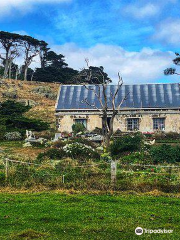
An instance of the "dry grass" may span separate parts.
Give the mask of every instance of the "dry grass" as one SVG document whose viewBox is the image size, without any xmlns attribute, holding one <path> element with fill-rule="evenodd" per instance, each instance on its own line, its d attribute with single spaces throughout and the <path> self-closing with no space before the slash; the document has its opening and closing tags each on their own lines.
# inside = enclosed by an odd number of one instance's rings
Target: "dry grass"
<svg viewBox="0 0 180 240">
<path fill-rule="evenodd" d="M 11 80 L 2 80 L 0 81 L 5 83 L 0 85 L 0 102 L 7 100 L 9 99 L 2 96 L 3 92 L 10 91 L 8 90 L 13 89 L 17 91 L 18 98 L 15 100 L 32 100 L 36 102 L 37 106 L 33 107 L 26 115 L 30 118 L 38 118 L 42 120 L 50 122 L 52 124 L 54 124 L 55 120 L 54 112 L 55 108 L 55 100 L 52 100 L 35 93 L 32 92 L 33 89 L 39 86 L 47 86 L 51 88 L 52 92 L 56 92 L 57 93 L 59 88 L 59 84 L 53 83 L 32 82 L 27 81 Z"/>
</svg>

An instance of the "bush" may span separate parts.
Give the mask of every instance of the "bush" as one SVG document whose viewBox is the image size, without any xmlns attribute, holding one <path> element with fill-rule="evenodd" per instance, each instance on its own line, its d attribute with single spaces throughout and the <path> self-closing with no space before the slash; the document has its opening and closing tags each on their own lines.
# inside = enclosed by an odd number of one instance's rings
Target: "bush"
<svg viewBox="0 0 180 240">
<path fill-rule="evenodd" d="M 84 132 L 86 129 L 84 125 L 80 123 L 76 123 L 72 125 L 72 131 L 73 131 L 75 135 L 80 132 L 84 133 Z"/>
<path fill-rule="evenodd" d="M 5 173 L 1 172 L 0 173 L 0 184 L 1 186 L 4 185 L 5 181 Z"/>
<path fill-rule="evenodd" d="M 53 144 L 52 144 L 54 148 L 58 148 L 61 149 L 65 146 L 67 142 L 60 140 L 55 141 Z"/>
<path fill-rule="evenodd" d="M 152 147 L 150 150 L 150 155 L 152 159 L 155 164 L 167 162 L 167 163 L 171 163 L 180 162 L 180 148 L 179 146 L 175 146 L 175 147 L 170 145 L 164 144 L 163 145 L 157 146 Z"/>
<path fill-rule="evenodd" d="M 61 158 L 65 157 L 66 154 L 65 151 L 64 151 L 61 149 L 56 149 L 52 148 L 54 149 L 50 149 L 43 153 L 40 153 L 37 158 L 37 160 L 41 162 L 42 161 L 47 158 L 50 159 L 54 160 L 59 159 L 63 159 Z"/>
<path fill-rule="evenodd" d="M 111 145 L 110 146 L 110 150 L 111 154 L 113 157 L 117 157 L 121 155 L 122 153 L 126 152 L 130 152 L 139 151 L 141 148 L 143 144 L 143 136 L 139 133 L 135 133 L 137 134 L 131 135 L 122 136 L 121 138 L 115 139 Z"/>
<path fill-rule="evenodd" d="M 131 153 L 121 158 L 121 161 L 124 163 L 128 163 L 126 164 L 133 163 L 144 163 L 145 160 L 147 160 L 147 156 L 142 152 L 133 152 L 135 153 Z"/>
<path fill-rule="evenodd" d="M 39 94 L 47 98 L 54 100 L 56 100 L 57 96 L 57 94 L 53 92 L 52 91 L 50 87 L 46 86 L 41 86 L 34 88 L 32 91 L 37 94 Z"/>
<path fill-rule="evenodd" d="M 17 141 L 22 139 L 22 137 L 21 133 L 17 132 L 9 132 L 7 133 L 6 133 L 4 137 L 5 137 L 6 140 L 11 141 Z"/>
<path fill-rule="evenodd" d="M 75 138 L 70 138 L 72 139 L 67 142 L 70 143 L 75 143 L 76 142 L 84 144 L 91 147 L 95 149 L 96 148 L 96 144 L 93 142 L 87 139 L 79 137 Z"/>
<path fill-rule="evenodd" d="M 64 148 L 63 146 L 63 150 L 66 152 L 67 156 L 71 157 L 72 158 L 81 160 L 88 159 L 99 159 L 100 157 L 99 155 L 93 148 L 82 143 L 75 142 L 75 143 L 66 144 Z"/>
<path fill-rule="evenodd" d="M 92 133 L 101 135 L 102 133 L 102 128 L 100 128 L 96 127 L 92 132 Z"/>
<path fill-rule="evenodd" d="M 171 139 L 176 140 L 180 139 L 180 134 L 179 134 L 175 132 L 169 132 L 167 133 L 156 133 L 154 136 L 156 140 L 168 140 L 166 139 L 170 140 Z"/>
<path fill-rule="evenodd" d="M 86 130 L 85 126 L 81 123 L 76 123 L 72 125 L 72 129 L 75 135 L 80 132 L 84 133 L 85 129 Z"/>
<path fill-rule="evenodd" d="M 0 140 L 3 140 L 4 138 L 4 136 L 6 132 L 6 126 L 4 125 L 0 125 Z M 1 124 L 1 123 L 0 122 L 0 124 Z"/>
<path fill-rule="evenodd" d="M 9 90 L 2 93 L 2 96 L 5 98 L 13 99 L 17 99 L 18 96 L 17 91 L 18 90 L 16 90 L 12 88 L 13 89 L 9 89 Z"/>
</svg>

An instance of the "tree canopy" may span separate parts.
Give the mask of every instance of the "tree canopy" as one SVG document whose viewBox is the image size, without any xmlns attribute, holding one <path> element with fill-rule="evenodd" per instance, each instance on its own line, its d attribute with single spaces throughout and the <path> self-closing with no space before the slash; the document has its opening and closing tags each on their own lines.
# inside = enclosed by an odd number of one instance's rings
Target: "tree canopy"
<svg viewBox="0 0 180 240">
<path fill-rule="evenodd" d="M 0 77 L 4 78 L 24 80 L 32 81 L 53 82 L 57 82 L 65 84 L 80 84 L 84 83 L 91 84 L 98 84 L 102 83 L 104 79 L 109 82 L 111 81 L 107 74 L 104 70 L 102 66 L 98 67 L 92 66 L 89 68 L 78 71 L 68 66 L 65 60 L 65 56 L 63 54 L 52 51 L 48 45 L 44 40 L 39 40 L 30 36 L 13 33 L 8 32 L 0 31 L 0 61 L 1 59 L 0 68 Z M 31 65 L 35 60 L 39 59 L 40 66 L 32 70 Z M 17 65 L 16 61 L 20 56 L 23 57 L 24 61 L 21 65 Z M 90 73 L 92 77 L 89 79 L 86 78 Z"/>
</svg>

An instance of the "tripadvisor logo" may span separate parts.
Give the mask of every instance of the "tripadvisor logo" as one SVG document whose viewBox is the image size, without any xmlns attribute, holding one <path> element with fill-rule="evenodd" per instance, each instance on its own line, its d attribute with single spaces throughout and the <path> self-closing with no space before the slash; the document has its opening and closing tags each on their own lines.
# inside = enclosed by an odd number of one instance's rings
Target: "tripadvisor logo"
<svg viewBox="0 0 180 240">
<path fill-rule="evenodd" d="M 149 234 L 156 233 L 154 234 L 158 233 L 162 234 L 167 233 L 173 233 L 173 230 L 161 229 L 154 229 L 156 230 L 148 229 L 144 229 L 140 227 L 137 227 L 135 230 L 136 235 L 141 235 L 144 233 L 142 232 L 147 233 L 151 233 Z"/>
<path fill-rule="evenodd" d="M 142 235 L 143 233 L 143 229 L 140 227 L 138 227 L 135 229 L 135 233 L 138 235 Z"/>
</svg>

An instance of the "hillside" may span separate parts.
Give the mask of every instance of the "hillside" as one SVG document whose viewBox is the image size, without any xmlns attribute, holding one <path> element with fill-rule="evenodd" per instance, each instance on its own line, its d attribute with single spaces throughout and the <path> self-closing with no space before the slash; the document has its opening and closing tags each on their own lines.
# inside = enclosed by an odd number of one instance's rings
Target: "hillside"
<svg viewBox="0 0 180 240">
<path fill-rule="evenodd" d="M 32 118 L 40 119 L 48 122 L 52 124 L 56 123 L 55 122 L 54 111 L 56 99 L 57 91 L 58 93 L 59 84 L 55 83 L 50 83 L 34 82 L 14 80 L 0 80 L 0 102 L 2 102 L 9 99 L 9 100 L 13 100 L 23 102 L 27 104 L 28 104 L 28 100 L 32 106 L 31 110 L 27 113 L 26 114 L 27 117 Z M 51 99 L 44 95 L 46 95 L 46 89 L 51 92 L 52 98 L 53 99 Z M 37 92 L 38 88 L 45 89 L 44 93 Z"/>
</svg>

